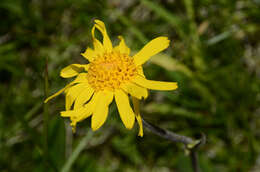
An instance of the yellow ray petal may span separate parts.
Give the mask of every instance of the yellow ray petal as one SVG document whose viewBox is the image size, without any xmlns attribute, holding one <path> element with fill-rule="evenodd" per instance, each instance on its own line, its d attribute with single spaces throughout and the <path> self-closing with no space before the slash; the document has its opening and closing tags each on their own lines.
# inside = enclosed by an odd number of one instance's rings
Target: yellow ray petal
<svg viewBox="0 0 260 172">
<path fill-rule="evenodd" d="M 66 92 L 66 106 L 65 104 L 66 110 L 70 110 L 71 107 L 75 100 L 82 91 L 88 87 L 83 83 L 84 84 L 78 84 L 67 89 Z"/>
<path fill-rule="evenodd" d="M 130 54 L 130 50 L 125 43 L 124 38 L 122 36 L 118 36 L 118 37 L 120 40 L 120 41 L 119 45 L 115 46 L 114 49 L 115 51 L 119 51 L 120 53 L 129 55 Z"/>
<path fill-rule="evenodd" d="M 101 42 L 95 38 L 95 33 L 96 25 L 94 25 L 91 32 L 92 33 L 92 37 L 93 41 L 94 51 L 98 53 L 96 54 L 103 54 L 104 52 L 104 48 Z"/>
<path fill-rule="evenodd" d="M 143 76 L 145 78 L 144 72 L 143 71 L 143 67 L 141 66 L 139 66 L 137 71 L 139 75 Z"/>
<path fill-rule="evenodd" d="M 139 75 L 138 75 L 131 81 L 135 83 L 136 83 L 136 84 L 149 89 L 158 90 L 174 90 L 178 88 L 177 82 L 166 82 L 158 81 L 148 80 L 143 77 Z"/>
<path fill-rule="evenodd" d="M 139 125 L 139 131 L 138 135 L 142 137 L 143 137 L 143 126 L 142 119 L 140 113 L 140 111 L 139 100 L 134 97 L 132 97 L 134 109 L 136 118 Z"/>
<path fill-rule="evenodd" d="M 73 132 L 75 132 L 76 126 L 77 123 L 89 117 L 93 112 L 93 107 L 95 103 L 95 100 L 94 99 L 92 100 L 87 104 L 85 106 L 75 110 L 63 111 L 61 112 L 61 116 L 64 117 L 70 117 L 71 121 L 71 124 Z"/>
<path fill-rule="evenodd" d="M 96 25 L 95 23 L 95 25 L 98 30 L 102 33 L 103 37 L 103 45 L 105 50 L 109 52 L 113 51 L 112 50 L 112 44 L 110 39 L 107 33 L 105 25 L 102 21 L 98 20 L 95 20 Z"/>
<path fill-rule="evenodd" d="M 59 91 L 45 99 L 44 102 L 45 103 L 46 103 L 50 100 L 64 92 L 65 90 L 72 86 L 72 83 L 68 84 L 63 88 L 59 90 Z"/>
<path fill-rule="evenodd" d="M 148 94 L 148 92 L 146 88 L 142 87 L 130 82 L 129 82 L 125 84 L 121 84 L 123 85 L 121 86 L 124 91 L 135 97 L 139 99 L 142 99 L 142 96 L 145 100 L 147 98 Z"/>
<path fill-rule="evenodd" d="M 122 90 L 116 90 L 115 93 L 115 98 L 119 113 L 122 121 L 127 129 L 131 129 L 133 127 L 135 119 L 135 115 L 130 105 L 128 97 Z"/>
<path fill-rule="evenodd" d="M 69 86 L 68 84 L 67 86 L 59 90 L 59 91 L 45 99 L 44 102 L 45 103 L 46 103 L 50 100 L 59 95 L 64 91 L 65 91 L 65 88 L 66 90 Z"/>
<path fill-rule="evenodd" d="M 69 78 L 77 75 L 81 72 L 85 70 L 86 72 L 88 69 L 89 65 L 76 64 L 72 64 L 62 69 L 60 73 L 60 76 L 64 78 Z"/>
<path fill-rule="evenodd" d="M 81 107 L 90 99 L 94 92 L 94 90 L 90 85 L 86 83 L 84 90 L 79 94 L 75 101 L 74 105 L 74 109 L 77 109 Z"/>
<path fill-rule="evenodd" d="M 50 100 L 59 95 L 63 92 L 67 90 L 68 88 L 77 83 L 81 83 L 88 82 L 87 77 L 87 73 L 80 73 L 76 78 L 75 80 L 68 84 L 63 88 L 54 94 L 50 96 L 44 100 L 44 103 L 46 103 Z"/>
<path fill-rule="evenodd" d="M 87 73 L 80 73 L 76 78 L 75 80 L 70 83 L 72 84 L 79 83 L 83 83 L 88 82 L 87 77 Z"/>
<path fill-rule="evenodd" d="M 143 71 L 143 67 L 141 66 L 139 66 L 138 70 L 138 74 L 143 77 L 146 78 Z M 150 96 L 149 95 L 148 89 L 147 91 L 147 96 L 146 97 Z M 146 99 L 145 97 L 144 99 Z"/>
<path fill-rule="evenodd" d="M 61 112 L 61 116 L 64 117 L 68 117 L 77 118 L 78 120 L 79 116 L 81 116 L 80 114 L 88 112 L 87 114 L 89 114 L 91 112 L 92 115 L 93 111 L 93 110 L 96 104 L 97 100 L 99 97 L 99 95 L 95 93 L 89 103 L 86 104 L 82 107 L 77 109 L 64 111 Z"/>
<path fill-rule="evenodd" d="M 152 56 L 160 52 L 168 47 L 170 42 L 167 37 L 157 37 L 144 46 L 138 53 L 133 56 L 135 63 L 138 67 L 138 65 L 142 65 L 144 63 Z"/>
<path fill-rule="evenodd" d="M 97 54 L 93 49 L 89 48 L 88 47 L 84 53 L 81 53 L 81 55 L 85 58 L 90 62 L 91 62 L 96 58 Z"/>
<path fill-rule="evenodd" d="M 103 91 L 96 93 L 99 94 L 99 98 L 96 103 L 91 120 L 91 127 L 93 131 L 97 130 L 98 129 L 103 125 L 106 120 L 108 113 L 109 106 L 113 99 L 113 92 L 107 91 Z"/>
<path fill-rule="evenodd" d="M 81 120 L 83 116 L 87 117 L 91 115 L 90 114 L 93 112 L 90 113 L 90 109 L 89 106 L 93 104 L 90 103 L 86 105 L 85 106 L 78 109 L 72 110 L 61 111 L 61 116 L 64 117 L 70 117 L 72 121 L 73 121 L 77 120 L 77 121 L 78 123 L 80 118 Z"/>
</svg>

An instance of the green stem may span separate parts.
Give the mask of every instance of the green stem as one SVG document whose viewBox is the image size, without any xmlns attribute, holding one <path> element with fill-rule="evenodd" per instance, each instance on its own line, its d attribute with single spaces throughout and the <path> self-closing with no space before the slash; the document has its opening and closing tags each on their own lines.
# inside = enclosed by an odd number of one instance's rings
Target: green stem
<svg viewBox="0 0 260 172">
<path fill-rule="evenodd" d="M 93 136 L 93 132 L 91 131 L 90 130 L 80 142 L 72 153 L 71 155 L 62 168 L 61 172 L 69 172 L 74 162 L 75 162 L 79 155 L 84 149 L 89 142 L 92 136 Z"/>
<path fill-rule="evenodd" d="M 48 161 L 48 122 L 49 118 L 48 109 L 48 104 L 45 103 L 44 105 L 43 122 L 43 144 L 44 150 L 43 148 L 44 152 L 44 161 L 46 164 L 47 167 Z M 48 58 L 46 58 L 45 70 L 44 75 L 44 94 L 45 98 L 47 98 L 49 94 L 49 90 L 48 75 Z"/>
</svg>

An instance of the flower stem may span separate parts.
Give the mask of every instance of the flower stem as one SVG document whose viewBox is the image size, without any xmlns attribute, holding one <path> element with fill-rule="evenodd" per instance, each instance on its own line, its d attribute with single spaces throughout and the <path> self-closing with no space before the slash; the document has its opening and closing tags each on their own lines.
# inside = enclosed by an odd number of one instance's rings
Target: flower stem
<svg viewBox="0 0 260 172">
<path fill-rule="evenodd" d="M 64 165 L 61 170 L 61 172 L 67 172 L 71 171 L 71 168 L 74 163 L 80 154 L 84 149 L 89 142 L 92 136 L 93 136 L 93 132 L 91 131 L 89 131 L 82 139 L 75 149 L 74 150 L 71 155 L 68 159 Z"/>
<path fill-rule="evenodd" d="M 160 127 L 154 125 L 147 122 L 143 119 L 142 120 L 144 127 L 145 127 L 153 133 L 165 139 L 169 140 L 173 142 L 179 142 L 184 144 L 186 149 L 189 153 L 191 159 L 193 171 L 196 172 L 200 172 L 200 167 L 199 165 L 197 152 L 198 148 L 204 144 L 205 144 L 206 140 L 206 138 L 204 134 L 202 134 L 202 138 L 199 140 L 195 140 L 189 137 L 177 134 L 168 130 L 160 128 Z"/>
<path fill-rule="evenodd" d="M 44 161 L 46 164 L 47 167 L 48 165 L 48 122 L 49 118 L 48 109 L 48 105 L 46 102 L 44 105 L 43 122 L 43 139 L 44 155 L 43 153 L 44 157 Z M 45 98 L 47 98 L 49 94 L 49 90 L 48 75 L 48 58 L 46 58 L 45 68 L 44 75 L 44 94 Z"/>
</svg>

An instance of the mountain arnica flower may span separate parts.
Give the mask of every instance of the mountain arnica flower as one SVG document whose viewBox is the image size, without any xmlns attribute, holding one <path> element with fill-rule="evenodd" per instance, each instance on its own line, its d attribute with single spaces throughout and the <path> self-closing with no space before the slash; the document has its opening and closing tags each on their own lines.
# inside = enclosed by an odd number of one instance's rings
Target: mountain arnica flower
<svg viewBox="0 0 260 172">
<path fill-rule="evenodd" d="M 77 123 L 91 116 L 91 127 L 93 131 L 97 130 L 103 125 L 107 118 L 109 109 L 109 106 L 113 100 L 115 100 L 120 117 L 123 123 L 127 129 L 132 129 L 136 119 L 139 125 L 139 136 L 143 136 L 143 132 L 142 119 L 139 110 L 139 100 L 143 98 L 146 99 L 148 95 L 148 89 L 157 90 L 173 90 L 177 89 L 177 82 L 166 82 L 154 81 L 146 79 L 144 75 L 142 65 L 152 56 L 160 52 L 168 47 L 170 42 L 167 37 L 157 37 L 144 46 L 139 52 L 132 56 L 130 54 L 130 50 L 125 43 L 123 37 L 119 36 L 120 44 L 114 47 L 113 47 L 106 30 L 105 24 L 101 20 L 96 20 L 92 30 L 93 49 L 88 47 L 85 52 L 80 54 L 90 62 L 87 64 L 72 64 L 62 69 L 60 73 L 60 77 L 67 78 L 76 77 L 75 80 L 68 84 L 62 89 L 45 100 L 46 102 L 64 92 L 66 101 L 65 106 L 66 111 L 61 111 L 61 116 L 70 118 L 73 131 L 75 132 L 76 126 Z M 103 39 L 102 44 L 95 36 L 95 32 L 98 30 L 102 33 Z M 133 110 L 132 109 L 128 95 L 132 97 Z"/>
</svg>

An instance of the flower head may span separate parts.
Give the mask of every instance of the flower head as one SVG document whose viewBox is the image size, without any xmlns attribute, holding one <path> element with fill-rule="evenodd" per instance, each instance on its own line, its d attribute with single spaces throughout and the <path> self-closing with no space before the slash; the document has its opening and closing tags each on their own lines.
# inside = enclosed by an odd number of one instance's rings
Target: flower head
<svg viewBox="0 0 260 172">
<path fill-rule="evenodd" d="M 119 36 L 120 41 L 119 45 L 113 47 L 103 22 L 99 20 L 95 20 L 95 23 L 92 29 L 92 36 L 94 49 L 89 48 L 81 55 L 89 61 L 89 64 L 72 64 L 61 70 L 60 76 L 65 78 L 76 77 L 75 80 L 56 93 L 45 100 L 45 104 L 49 100 L 65 91 L 66 97 L 66 111 L 61 111 L 61 116 L 66 117 L 70 117 L 72 126 L 74 131 L 77 123 L 91 116 L 91 128 L 95 130 L 99 129 L 105 122 L 108 114 L 109 106 L 114 98 L 116 103 L 121 119 L 126 128 L 131 129 L 133 126 L 136 118 L 139 125 L 139 136 L 143 136 L 142 121 L 139 110 L 139 100 L 143 98 L 146 99 L 148 95 L 147 89 L 162 90 L 173 90 L 177 88 L 177 82 L 164 82 L 148 80 L 145 77 L 143 73 L 142 65 L 152 56 L 167 48 L 170 42 L 167 37 L 157 37 L 144 46 L 138 53 L 133 56 L 130 56 L 130 49 L 127 47 L 123 38 Z M 100 31 L 103 37 L 103 42 L 101 43 L 95 36 L 96 29 Z M 131 95 L 134 108 L 133 112 L 128 95 Z"/>
</svg>

